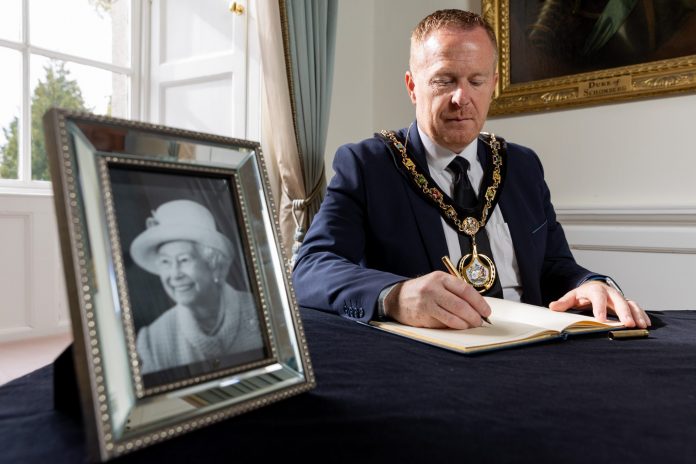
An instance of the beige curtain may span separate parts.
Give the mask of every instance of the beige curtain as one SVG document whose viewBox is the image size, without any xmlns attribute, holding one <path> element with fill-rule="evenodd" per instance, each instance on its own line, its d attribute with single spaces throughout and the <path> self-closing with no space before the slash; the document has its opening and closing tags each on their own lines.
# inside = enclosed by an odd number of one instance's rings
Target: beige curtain
<svg viewBox="0 0 696 464">
<path fill-rule="evenodd" d="M 306 198 L 302 172 L 295 134 L 282 32 L 279 2 L 271 0 L 257 0 L 257 8 L 259 37 L 264 84 L 265 88 L 262 147 L 274 186 L 275 201 L 278 208 L 282 244 L 288 263 L 291 257 L 295 231 L 297 226 L 293 214 L 292 200 Z M 304 218 L 298 217 L 300 224 L 304 223 Z"/>
</svg>

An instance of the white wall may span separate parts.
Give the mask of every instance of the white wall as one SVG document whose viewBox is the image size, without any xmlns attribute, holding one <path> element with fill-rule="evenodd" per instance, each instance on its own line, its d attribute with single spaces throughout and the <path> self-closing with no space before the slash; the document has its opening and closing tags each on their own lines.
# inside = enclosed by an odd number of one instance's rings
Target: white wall
<svg viewBox="0 0 696 464">
<path fill-rule="evenodd" d="M 344 143 L 363 139 L 370 136 L 374 130 L 373 115 L 373 91 L 374 68 L 373 61 L 374 53 L 372 49 L 375 41 L 373 2 L 369 0 L 338 1 L 338 11 L 336 45 L 336 58 L 334 64 L 334 77 L 330 117 L 326 145 L 326 167 L 328 179 L 334 175 L 330 165 L 337 147 Z"/>
<path fill-rule="evenodd" d="M 577 109 L 503 118 L 491 118 L 487 127 L 509 139 L 533 147 L 542 158 L 557 208 L 693 208 L 696 204 L 696 190 L 692 179 L 696 166 L 696 150 L 685 139 L 696 130 L 696 95 L 637 101 Z"/>
<path fill-rule="evenodd" d="M 655 99 L 490 119 L 486 128 L 508 139 L 534 148 L 542 159 L 555 206 L 578 262 L 596 271 L 610 274 L 620 282 L 626 293 L 650 309 L 696 309 L 696 300 L 689 297 L 690 277 L 696 269 L 696 182 L 691 179 L 696 170 L 696 150 L 689 139 L 696 128 L 696 94 Z M 472 0 L 419 2 L 414 0 L 339 1 L 336 70 L 326 155 L 329 165 L 339 144 L 365 139 L 379 129 L 405 127 L 416 117 L 403 85 L 403 74 L 407 68 L 410 31 L 422 17 L 438 8 L 467 8 L 480 13 L 480 1 Z"/>
<path fill-rule="evenodd" d="M 410 32 L 422 18 L 436 9 L 451 8 L 466 8 L 467 1 L 447 0 L 434 0 L 427 2 L 412 0 L 343 0 L 338 2 L 339 6 L 337 26 L 336 56 L 330 118 L 326 148 L 327 174 L 329 178 L 333 175 L 331 164 L 336 149 L 342 144 L 361 140 L 372 136 L 374 132 L 383 129 L 396 129 L 407 126 L 416 116 L 405 89 L 404 74 L 408 67 Z"/>
<path fill-rule="evenodd" d="M 52 198 L 44 195 L 18 195 L 2 194 L 0 198 L 0 342 L 5 341 L 64 333 L 69 330 L 69 320 L 56 222 Z"/>
</svg>

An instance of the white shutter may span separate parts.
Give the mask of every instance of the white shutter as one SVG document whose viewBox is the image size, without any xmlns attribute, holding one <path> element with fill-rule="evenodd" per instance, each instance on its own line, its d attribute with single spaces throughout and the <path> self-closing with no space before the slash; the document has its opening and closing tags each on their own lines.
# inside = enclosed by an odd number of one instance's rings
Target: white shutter
<svg viewBox="0 0 696 464">
<path fill-rule="evenodd" d="M 197 131 L 240 138 L 246 138 L 247 101 L 246 94 L 247 11 L 240 16 L 229 11 L 229 2 L 222 0 L 153 0 L 150 18 L 151 24 L 150 75 L 150 115 L 148 119 L 155 123 Z"/>
</svg>

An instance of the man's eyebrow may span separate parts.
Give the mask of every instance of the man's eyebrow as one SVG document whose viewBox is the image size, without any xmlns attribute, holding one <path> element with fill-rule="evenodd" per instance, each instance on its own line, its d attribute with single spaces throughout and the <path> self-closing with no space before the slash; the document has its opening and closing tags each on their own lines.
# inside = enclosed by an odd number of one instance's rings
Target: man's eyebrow
<svg viewBox="0 0 696 464">
<path fill-rule="evenodd" d="M 446 76 L 450 77 L 455 75 L 456 73 L 455 71 L 449 68 L 443 68 L 435 70 L 432 74 L 432 77 L 439 77 Z"/>
</svg>

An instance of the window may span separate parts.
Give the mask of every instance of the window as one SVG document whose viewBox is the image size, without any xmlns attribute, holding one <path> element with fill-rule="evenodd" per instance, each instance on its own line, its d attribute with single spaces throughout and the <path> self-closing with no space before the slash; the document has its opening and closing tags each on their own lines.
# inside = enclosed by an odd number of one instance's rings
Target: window
<svg viewBox="0 0 696 464">
<path fill-rule="evenodd" d="M 0 295 L 14 311 L 0 311 L 0 339 L 39 337 L 66 330 L 69 325 L 52 198 L 43 141 L 42 118 L 44 110 L 52 105 L 85 109 L 91 112 L 239 138 L 258 140 L 260 136 L 261 69 L 253 2 L 248 2 L 246 14 L 233 14 L 226 0 L 0 0 L 0 185 Z"/>
<path fill-rule="evenodd" d="M 139 105 L 139 35 L 134 32 L 134 25 L 139 24 L 139 10 L 129 0 L 3 0 L 0 18 L 0 65 L 3 70 L 2 84 L 0 88 L 0 187 L 31 187 L 48 188 L 50 178 L 44 145 L 42 121 L 43 114 L 51 105 L 125 118 L 137 118 Z"/>
</svg>

